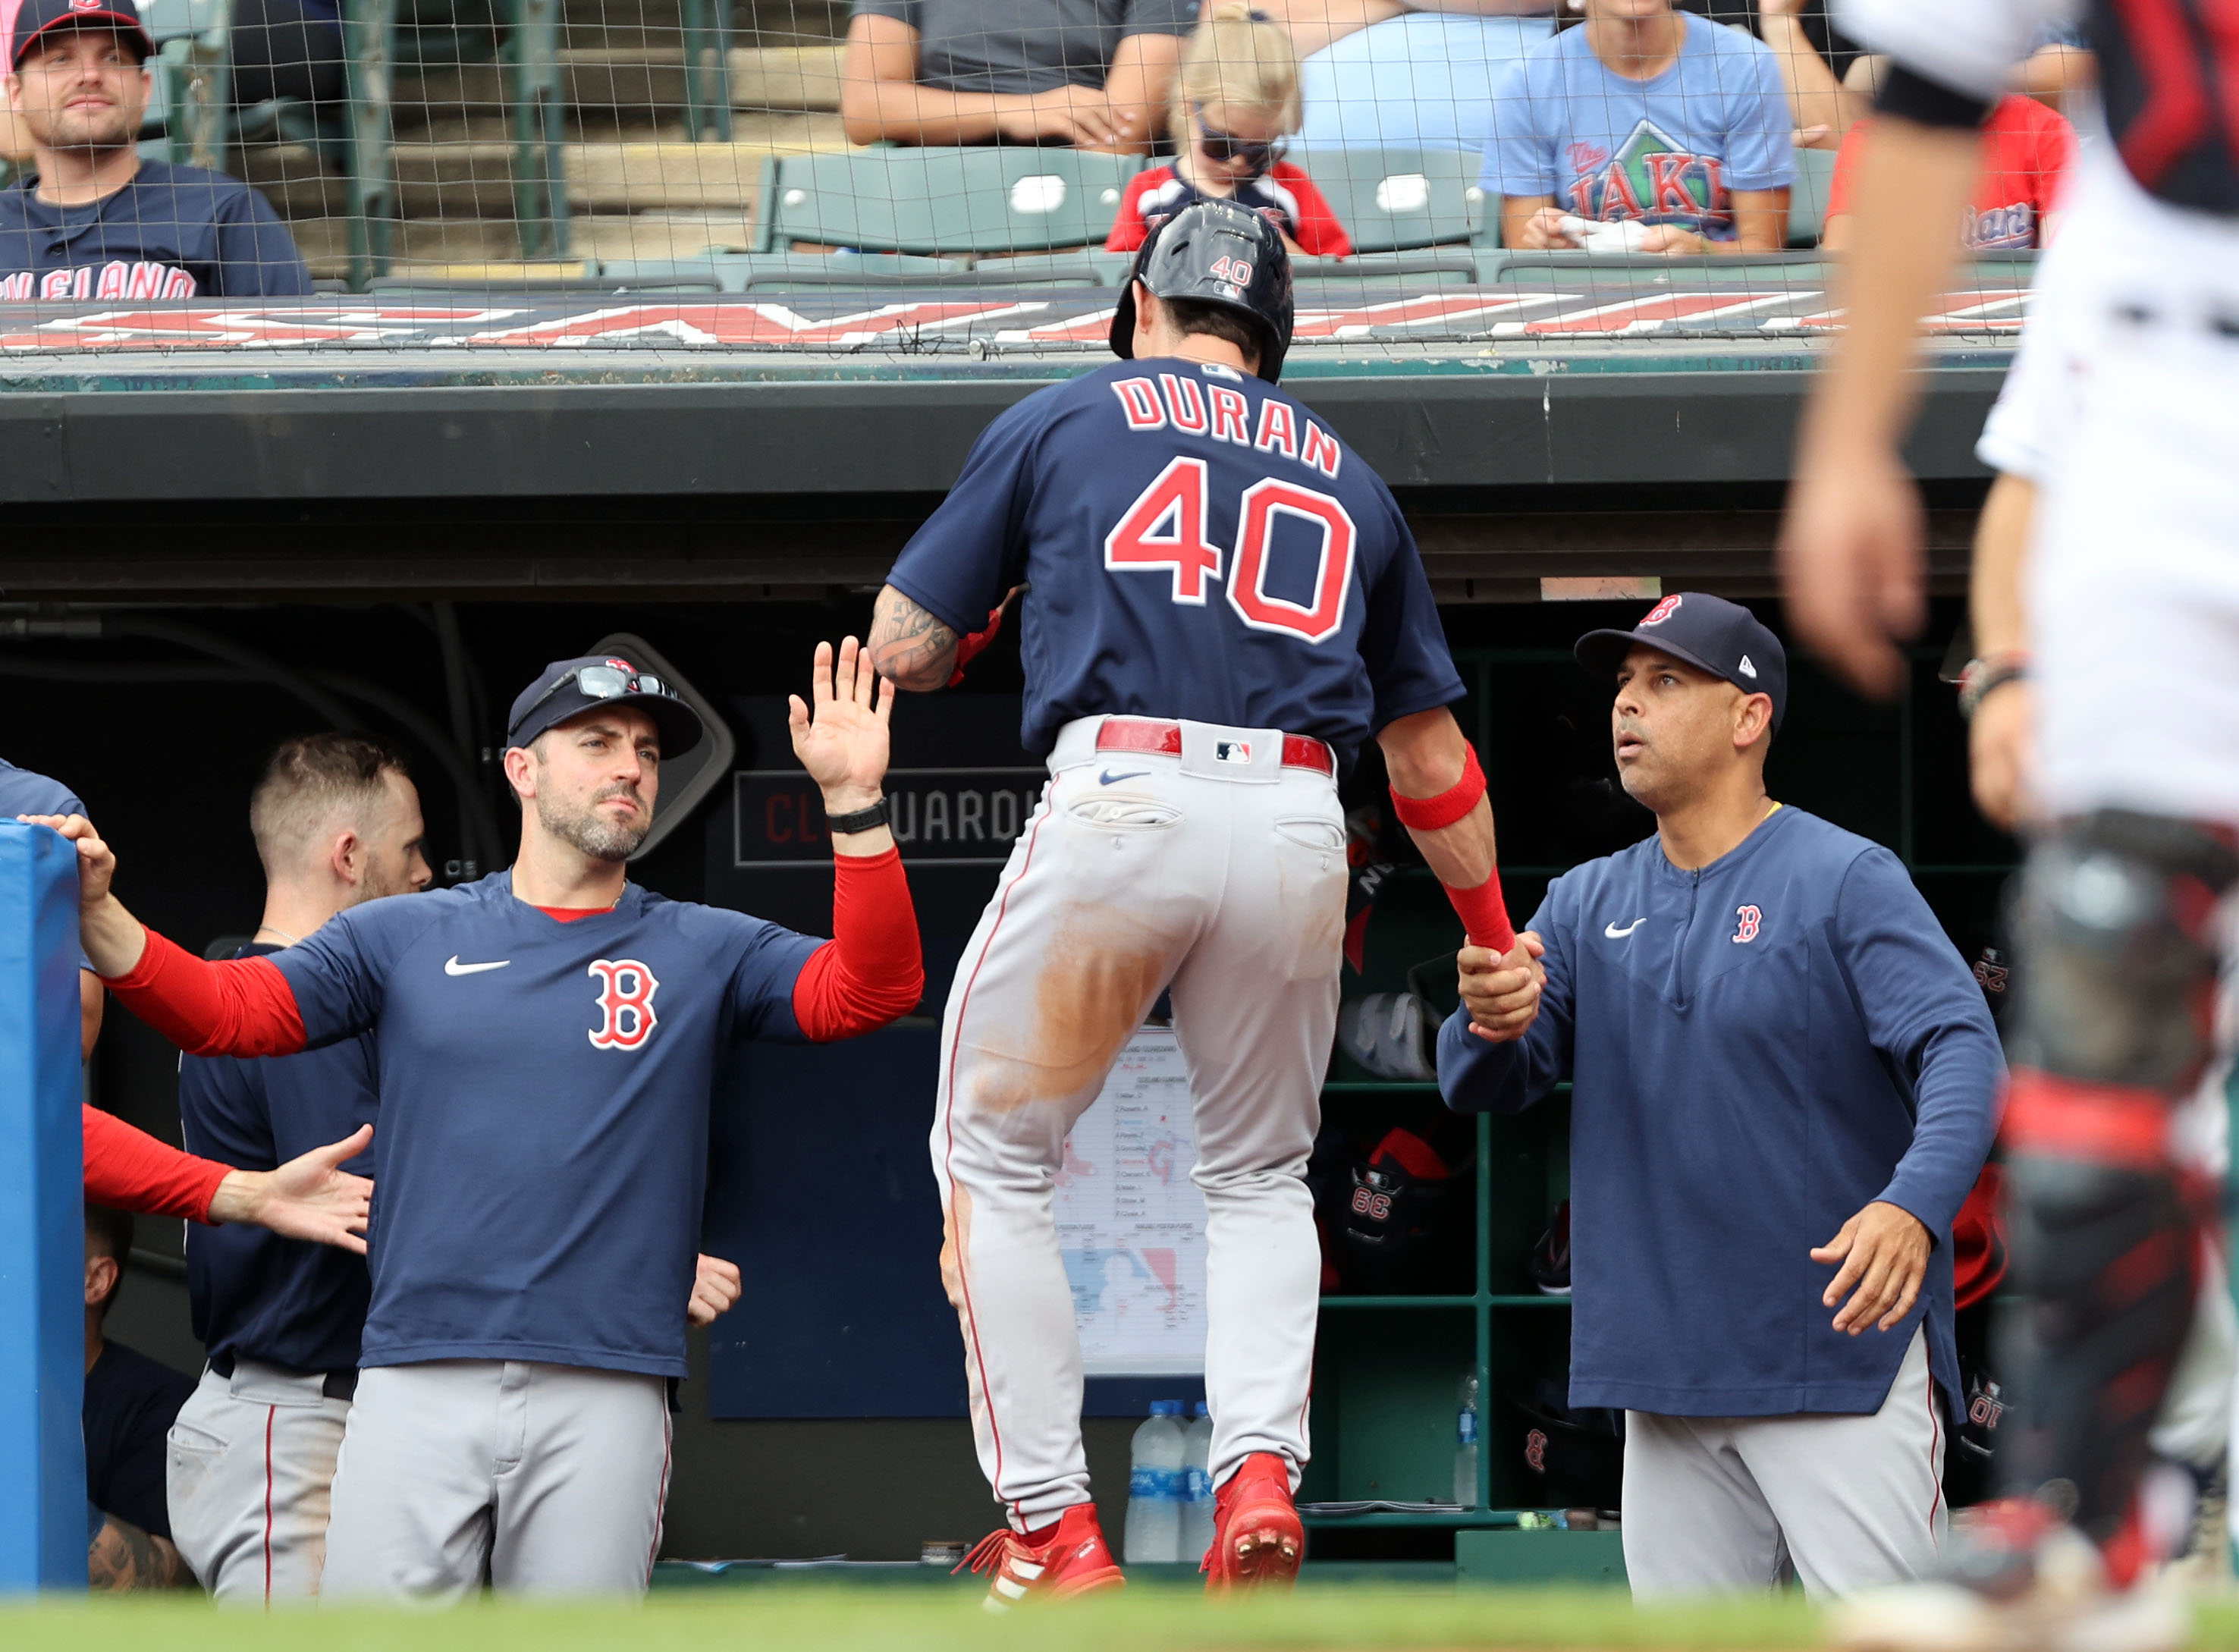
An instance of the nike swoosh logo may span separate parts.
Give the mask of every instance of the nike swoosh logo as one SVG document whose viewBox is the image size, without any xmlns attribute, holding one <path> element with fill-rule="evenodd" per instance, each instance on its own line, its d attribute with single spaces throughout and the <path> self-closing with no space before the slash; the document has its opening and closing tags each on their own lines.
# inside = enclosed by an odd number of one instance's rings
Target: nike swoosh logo
<svg viewBox="0 0 2239 1652">
<path fill-rule="evenodd" d="M 1631 925 L 1621 929 L 1611 924 L 1605 925 L 1605 934 L 1607 939 L 1617 939 L 1628 938 L 1645 921 L 1644 918 L 1635 919 Z"/>
<path fill-rule="evenodd" d="M 444 972 L 448 976 L 457 977 L 475 974 L 508 966 L 512 960 L 502 960 L 462 965 L 455 953 L 444 964 Z"/>
<path fill-rule="evenodd" d="M 1100 776 L 1100 785 L 1109 786 L 1120 781 L 1147 775 L 1148 771 L 1139 771 L 1116 774 L 1107 769 Z"/>
</svg>

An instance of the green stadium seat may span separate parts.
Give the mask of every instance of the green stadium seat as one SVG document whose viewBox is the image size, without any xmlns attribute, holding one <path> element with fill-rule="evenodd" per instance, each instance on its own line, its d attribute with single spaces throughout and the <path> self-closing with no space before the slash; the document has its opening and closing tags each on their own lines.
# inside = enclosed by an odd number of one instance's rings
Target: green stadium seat
<svg viewBox="0 0 2239 1652">
<path fill-rule="evenodd" d="M 818 246 L 864 251 L 968 258 L 1018 252 L 1048 252 L 1100 245 L 1108 233 L 1124 184 L 1141 166 L 1136 159 L 1063 149 L 987 147 L 890 149 L 771 157 L 763 165 L 754 216 L 752 250 L 763 254 Z"/>
<path fill-rule="evenodd" d="M 1791 190 L 1787 245 L 1792 249 L 1816 249 L 1824 232 L 1827 202 L 1837 151 L 1817 149 L 1798 149 L 1794 151 L 1795 177 Z"/>
<path fill-rule="evenodd" d="M 1467 243 L 1481 232 L 1486 203 L 1475 181 L 1480 163 L 1475 155 L 1458 150 L 1324 147 L 1301 150 L 1294 156 L 1328 200 L 1359 253 L 1388 252 Z"/>
</svg>

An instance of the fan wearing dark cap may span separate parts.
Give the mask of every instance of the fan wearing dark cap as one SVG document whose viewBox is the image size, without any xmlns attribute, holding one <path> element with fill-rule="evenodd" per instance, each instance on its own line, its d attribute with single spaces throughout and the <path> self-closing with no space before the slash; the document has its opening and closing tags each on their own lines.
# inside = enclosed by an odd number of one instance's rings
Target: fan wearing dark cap
<svg viewBox="0 0 2239 1652">
<path fill-rule="evenodd" d="M 232 297 L 304 294 L 312 290 L 309 273 L 290 235 L 262 196 L 237 180 L 207 169 L 143 159 L 136 148 L 150 90 L 145 61 L 153 50 L 133 0 L 24 0 L 14 19 L 6 86 L 9 108 L 32 153 L 27 174 L 0 193 L 0 302 L 82 301 L 110 302 L 208 296 Z"/>
<path fill-rule="evenodd" d="M 82 943 L 117 999 L 190 1054 L 282 1055 L 371 1032 L 379 1084 L 371 1296 L 333 1492 L 322 1594 L 460 1600 L 482 1589 L 575 1595 L 641 1590 L 658 1548 L 669 1456 L 668 1383 L 683 1377 L 714 1077 L 727 1048 L 745 1039 L 831 1040 L 880 1027 L 919 1001 L 923 973 L 914 909 L 880 797 L 891 703 L 853 639 L 816 649 L 812 705 L 792 701 L 794 753 L 823 793 L 835 857 L 834 941 L 825 942 L 735 912 L 666 899 L 628 881 L 626 863 L 653 823 L 662 761 L 701 738 L 700 717 L 668 684 L 620 658 L 558 660 L 514 701 L 503 767 L 522 812 L 515 866 L 468 886 L 350 907 L 296 945 L 266 956 L 204 964 L 137 924 L 110 892 L 115 859 L 82 817 L 51 822 L 79 842 Z"/>
<path fill-rule="evenodd" d="M 1457 1110 L 1518 1112 L 1571 1080 L 1571 1405 L 1627 1411 L 1623 1506 L 1627 1572 L 1637 1599 L 1764 1590 L 1791 1569 L 1817 1601 L 1932 1572 L 1946 1529 L 1939 1469 L 1960 1387 L 1953 1338 L 1952 1221 L 1987 1158 L 2003 1071 L 1996 1032 L 1967 965 L 1892 853 L 1767 796 L 1764 760 L 1787 705 L 1783 645 L 1744 607 L 1691 592 L 1665 597 L 1631 629 L 1590 632 L 1575 650 L 1582 667 L 1614 687 L 1611 729 L 1621 784 L 1657 817 L 1655 836 L 1556 879 L 1521 939 L 1540 953 L 1533 972 L 1471 947 L 1459 955 L 1463 1005 L 1440 1031 L 1438 1070 L 1445 1100 Z"/>
</svg>

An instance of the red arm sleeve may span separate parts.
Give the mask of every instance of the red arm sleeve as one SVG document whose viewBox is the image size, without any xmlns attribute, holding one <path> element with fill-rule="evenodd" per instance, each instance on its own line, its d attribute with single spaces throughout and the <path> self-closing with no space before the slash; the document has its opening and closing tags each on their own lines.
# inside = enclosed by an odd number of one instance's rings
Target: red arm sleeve
<svg viewBox="0 0 2239 1652">
<path fill-rule="evenodd" d="M 1281 180 L 1291 189 L 1301 209 L 1297 238 L 1302 251 L 1310 255 L 1340 257 L 1351 255 L 1354 249 L 1347 233 L 1325 196 L 1306 172 L 1299 169 L 1294 176 Z"/>
<path fill-rule="evenodd" d="M 924 978 L 920 943 L 907 877 L 897 849 L 873 858 L 835 857 L 834 939 L 812 954 L 796 980 L 792 1000 L 796 1020 L 808 1039 L 823 1043 L 875 1030 L 915 1007 L 922 998 Z"/>
<path fill-rule="evenodd" d="M 267 957 L 212 963 L 195 958 L 150 929 L 142 959 L 129 974 L 103 983 L 126 1007 L 187 1054 L 252 1057 L 289 1054 L 302 1049 L 307 1037 L 299 1010 L 285 977 Z"/>
<path fill-rule="evenodd" d="M 1144 179 L 1151 175 L 1144 174 L 1138 176 L 1123 188 L 1122 197 L 1105 246 L 1106 251 L 1132 252 L 1139 249 L 1147 236 L 1147 228 L 1141 209 Z"/>
<path fill-rule="evenodd" d="M 82 1105 L 84 1157 L 83 1192 L 90 1202 L 140 1214 L 176 1216 L 203 1222 L 217 1188 L 230 1170 L 224 1164 L 187 1154 L 90 1105 Z"/>
</svg>

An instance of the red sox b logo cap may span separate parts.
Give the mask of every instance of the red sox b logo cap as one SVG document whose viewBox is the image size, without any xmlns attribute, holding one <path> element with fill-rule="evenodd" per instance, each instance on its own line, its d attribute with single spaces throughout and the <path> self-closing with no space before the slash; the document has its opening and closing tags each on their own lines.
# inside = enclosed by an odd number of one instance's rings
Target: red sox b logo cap
<svg viewBox="0 0 2239 1652">
<path fill-rule="evenodd" d="M 1630 648 L 1643 644 L 1731 682 L 1747 693 L 1764 693 L 1771 699 L 1774 729 L 1777 730 L 1785 711 L 1787 679 L 1784 647 L 1745 606 L 1702 593 L 1676 593 L 1663 597 L 1631 630 L 1600 629 L 1585 634 L 1575 645 L 1574 654 L 1583 667 L 1600 677 L 1612 679 Z"/>
</svg>

